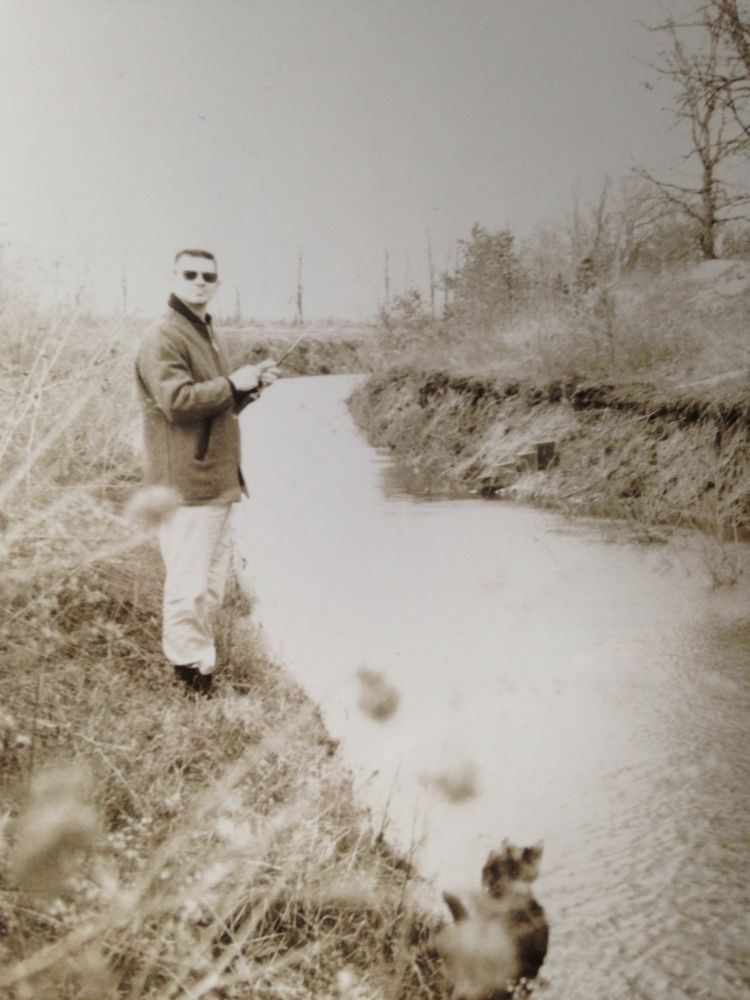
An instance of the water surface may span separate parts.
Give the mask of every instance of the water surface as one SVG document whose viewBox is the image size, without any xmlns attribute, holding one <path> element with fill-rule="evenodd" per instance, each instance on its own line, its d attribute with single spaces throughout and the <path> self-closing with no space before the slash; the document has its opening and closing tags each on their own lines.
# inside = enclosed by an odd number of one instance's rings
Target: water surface
<svg viewBox="0 0 750 1000">
<path fill-rule="evenodd" d="M 355 776 L 359 793 L 401 847 L 413 847 L 417 868 L 433 882 L 436 907 L 441 889 L 475 890 L 486 854 L 506 836 L 519 843 L 545 842 L 538 894 L 552 926 L 551 950 L 543 971 L 552 983 L 550 996 L 574 999 L 640 997 L 750 997 L 746 968 L 750 932 L 747 882 L 750 751 L 747 724 L 750 695 L 750 592 L 746 575 L 735 588 L 711 589 L 703 543 L 686 535 L 660 547 L 636 545 L 602 522 L 571 522 L 549 512 L 476 499 L 419 499 L 404 493 L 388 456 L 369 447 L 354 427 L 344 404 L 356 376 L 282 380 L 245 412 L 243 432 L 252 499 L 241 511 L 240 544 L 268 646 L 317 701 Z M 356 672 L 362 665 L 381 672 L 400 692 L 398 712 L 387 722 L 374 722 L 359 711 Z M 479 793 L 463 802 L 445 801 L 433 779 L 473 768 Z"/>
</svg>

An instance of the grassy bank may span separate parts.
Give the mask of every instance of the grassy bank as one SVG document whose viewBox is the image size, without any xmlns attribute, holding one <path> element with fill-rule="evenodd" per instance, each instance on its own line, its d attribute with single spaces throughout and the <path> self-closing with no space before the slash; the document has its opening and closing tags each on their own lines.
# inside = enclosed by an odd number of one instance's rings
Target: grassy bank
<svg viewBox="0 0 750 1000">
<path fill-rule="evenodd" d="M 746 335 L 750 316 L 750 283 L 729 266 L 677 274 L 643 286 L 610 289 L 583 300 L 558 313 L 527 317 L 506 330 L 484 335 L 437 326 L 402 335 L 387 329 L 380 340 L 387 359 L 351 400 L 353 413 L 374 444 L 386 447 L 420 473 L 425 481 L 486 495 L 531 500 L 570 511 L 624 517 L 641 527 L 671 524 L 699 528 L 730 539 L 750 531 L 750 370 Z M 554 446 L 550 462 L 550 449 L 537 455 L 540 442 Z"/>
<path fill-rule="evenodd" d="M 368 371 L 372 366 L 372 348 L 375 331 L 373 324 L 332 322 L 314 322 L 299 326 L 278 323 L 237 326 L 227 325 L 223 329 L 233 355 L 239 362 L 255 363 L 268 356 L 277 357 L 304 332 L 305 337 L 284 362 L 284 373 L 291 375 L 320 375 Z"/>
<path fill-rule="evenodd" d="M 0 993 L 10 1000 L 133 997 L 379 997 L 448 995 L 408 864 L 392 856 L 352 797 L 350 781 L 313 705 L 263 651 L 243 597 L 234 588 L 220 622 L 220 653 L 226 663 L 214 700 L 195 702 L 175 687 L 159 653 L 160 564 L 152 532 L 159 510 L 141 502 L 138 518 L 127 511 L 139 474 L 129 445 L 135 415 L 131 364 L 140 324 L 96 321 L 72 315 L 40 316 L 29 303 L 5 301 L 0 320 L 4 347 L 0 385 L 3 401 L 0 440 L 2 577 L 0 687 Z"/>
</svg>

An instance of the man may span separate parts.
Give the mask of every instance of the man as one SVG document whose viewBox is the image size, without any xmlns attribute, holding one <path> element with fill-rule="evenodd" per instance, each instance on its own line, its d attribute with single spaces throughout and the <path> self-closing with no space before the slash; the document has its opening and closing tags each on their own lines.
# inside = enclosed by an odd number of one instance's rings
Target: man
<svg viewBox="0 0 750 1000">
<path fill-rule="evenodd" d="M 176 253 L 169 310 L 162 323 L 145 333 L 136 361 L 137 384 L 144 418 L 145 482 L 172 488 L 180 495 L 179 507 L 160 528 L 160 546 L 166 570 L 164 589 L 162 647 L 178 678 L 192 691 L 209 695 L 217 661 L 212 618 L 221 605 L 231 556 L 230 507 L 247 493 L 240 466 L 239 412 L 280 375 L 272 359 L 231 371 L 225 346 L 214 330 L 207 308 L 219 285 L 216 258 L 209 251 L 188 249 Z"/>
</svg>

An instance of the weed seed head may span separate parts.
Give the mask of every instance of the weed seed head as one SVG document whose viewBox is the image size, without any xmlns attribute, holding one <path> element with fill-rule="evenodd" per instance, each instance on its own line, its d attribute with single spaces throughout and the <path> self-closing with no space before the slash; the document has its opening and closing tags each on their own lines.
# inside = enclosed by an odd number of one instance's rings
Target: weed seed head
<svg viewBox="0 0 750 1000">
<path fill-rule="evenodd" d="M 17 738 L 17 725 L 13 716 L 5 710 L 0 709 L 0 748 L 5 752 L 9 747 Z"/>
<path fill-rule="evenodd" d="M 397 689 L 388 683 L 380 672 L 363 667 L 358 671 L 359 689 L 358 706 L 362 712 L 377 721 L 384 721 L 390 718 L 395 712 L 398 706 L 399 696 Z"/>
<path fill-rule="evenodd" d="M 72 872 L 73 865 L 78 855 L 93 846 L 99 830 L 98 820 L 92 804 L 92 782 L 90 773 L 82 766 L 43 771 L 34 779 L 28 804 L 16 823 L 12 868 L 17 883 L 25 890 L 47 895 L 56 895 Z"/>
<path fill-rule="evenodd" d="M 347 967 L 339 970 L 336 976 L 335 985 L 336 992 L 335 994 L 336 1000 L 371 1000 L 375 995 L 367 986 L 366 981 L 360 979 L 355 971 Z"/>
<path fill-rule="evenodd" d="M 447 767 L 444 771 L 428 777 L 428 782 L 449 802 L 459 803 L 477 797 L 479 784 L 477 766 L 471 761 L 459 761 Z"/>
<path fill-rule="evenodd" d="M 148 530 L 157 528 L 173 514 L 180 502 L 180 494 L 171 487 L 153 486 L 139 490 L 132 496 L 126 508 L 125 515 L 130 521 L 143 530 Z"/>
<path fill-rule="evenodd" d="M 444 960 L 448 977 L 453 984 L 456 994 L 469 1000 L 476 1000 L 506 989 L 518 973 L 516 944 L 502 922 L 492 919 L 492 912 L 478 912 L 443 929 L 436 935 L 434 943 Z"/>
</svg>

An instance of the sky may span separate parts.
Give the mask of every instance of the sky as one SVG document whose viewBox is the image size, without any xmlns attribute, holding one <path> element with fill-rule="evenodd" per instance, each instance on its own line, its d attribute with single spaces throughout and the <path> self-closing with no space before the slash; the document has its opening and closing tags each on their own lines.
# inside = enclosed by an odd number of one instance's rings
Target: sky
<svg viewBox="0 0 750 1000">
<path fill-rule="evenodd" d="M 127 277 L 127 309 L 156 316 L 163 312 L 174 252 L 183 246 L 211 248 L 217 254 L 222 281 L 216 311 L 232 312 L 238 297 L 244 317 L 292 318 L 300 254 L 305 317 L 367 319 L 382 302 L 385 252 L 389 255 L 392 291 L 427 283 L 427 247 L 441 270 L 477 221 L 491 230 L 510 227 L 520 241 L 545 222 L 560 222 L 570 213 L 573 198 L 594 199 L 606 174 L 618 179 L 638 163 L 658 171 L 675 162 L 680 147 L 664 109 L 670 98 L 643 86 L 658 41 L 642 25 L 656 21 L 665 5 L 651 0 L 171 0 L 0 0 L 0 243 L 6 260 L 20 259 L 50 295 L 65 299 L 82 287 L 85 301 L 97 309 L 123 309 L 123 276 Z"/>
</svg>

